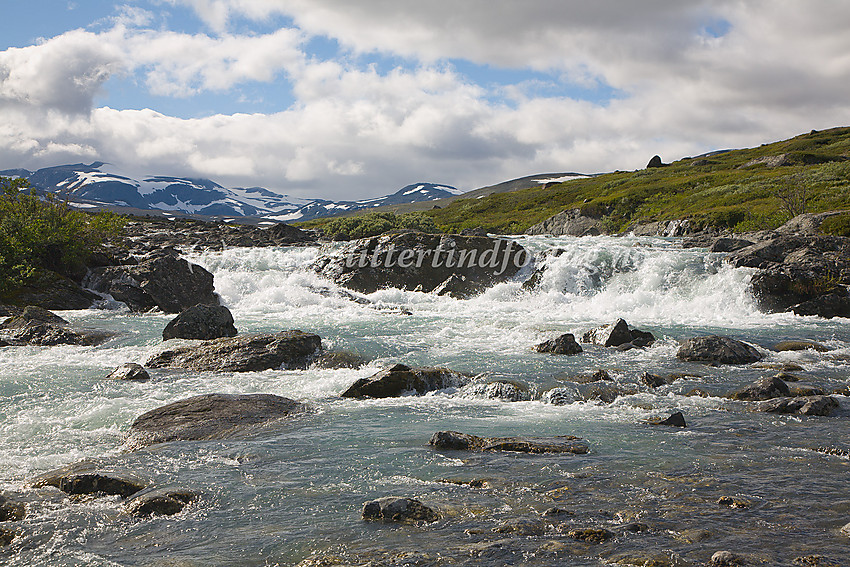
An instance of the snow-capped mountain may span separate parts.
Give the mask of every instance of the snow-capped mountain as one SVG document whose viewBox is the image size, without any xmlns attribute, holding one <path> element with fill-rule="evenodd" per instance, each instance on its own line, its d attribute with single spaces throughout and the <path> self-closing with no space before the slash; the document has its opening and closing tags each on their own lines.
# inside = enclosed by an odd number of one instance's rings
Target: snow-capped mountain
<svg viewBox="0 0 850 567">
<path fill-rule="evenodd" d="M 168 211 L 176 213 L 220 217 L 261 217 L 281 221 L 307 220 L 384 205 L 410 203 L 443 198 L 463 193 L 453 187 L 428 183 L 410 185 L 391 195 L 368 200 L 335 202 L 321 199 L 301 199 L 275 193 L 262 187 L 240 188 L 226 188 L 208 179 L 161 176 L 153 176 L 138 180 L 113 172 L 103 161 L 89 164 L 64 165 L 31 171 L 20 169 L 0 170 L 0 175 L 27 178 L 36 189 L 54 193 L 78 206 L 126 207 L 134 209 Z"/>
</svg>

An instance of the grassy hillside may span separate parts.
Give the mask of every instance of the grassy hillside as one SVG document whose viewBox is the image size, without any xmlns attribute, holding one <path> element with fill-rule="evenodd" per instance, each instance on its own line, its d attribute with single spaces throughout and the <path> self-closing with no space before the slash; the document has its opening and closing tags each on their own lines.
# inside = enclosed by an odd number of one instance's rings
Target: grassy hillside
<svg viewBox="0 0 850 567">
<path fill-rule="evenodd" d="M 697 223 L 741 231 L 774 228 L 798 213 L 850 208 L 850 128 L 834 128 L 748 149 L 719 152 L 703 157 L 682 159 L 664 167 L 627 172 L 617 172 L 545 186 L 539 185 L 513 192 L 497 193 L 478 199 L 458 199 L 443 208 L 420 213 L 432 218 L 438 229 L 451 232 L 480 226 L 491 232 L 510 234 L 521 233 L 533 225 L 567 208 L 581 208 L 585 215 L 602 219 L 610 232 L 620 231 L 635 223 L 688 218 Z M 329 220 L 320 220 L 308 224 L 319 228 Z"/>
</svg>

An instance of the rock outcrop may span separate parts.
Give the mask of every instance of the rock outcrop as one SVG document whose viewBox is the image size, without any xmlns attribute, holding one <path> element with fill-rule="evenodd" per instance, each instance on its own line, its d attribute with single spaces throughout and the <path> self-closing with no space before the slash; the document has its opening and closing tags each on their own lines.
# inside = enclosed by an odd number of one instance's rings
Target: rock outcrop
<svg viewBox="0 0 850 567">
<path fill-rule="evenodd" d="M 166 325 L 162 333 L 163 340 L 176 338 L 209 340 L 219 338 L 236 336 L 237 332 L 232 314 L 227 307 L 220 305 L 197 304 L 183 311 Z"/>
<path fill-rule="evenodd" d="M 153 253 L 134 264 L 93 268 L 84 283 L 93 290 L 110 294 L 114 299 L 125 303 L 131 311 L 144 312 L 158 309 L 167 313 L 178 313 L 197 304 L 219 304 L 213 285 L 213 275 L 203 268 L 177 256 L 172 250 Z"/>
<path fill-rule="evenodd" d="M 438 520 L 440 516 L 436 511 L 415 499 L 404 497 L 386 497 L 364 503 L 362 519 L 369 521 L 398 522 L 404 523 L 423 522 L 432 522 Z"/>
<path fill-rule="evenodd" d="M 441 431 L 434 434 L 429 443 L 433 447 L 441 449 L 472 451 L 501 451 L 540 454 L 549 453 L 561 453 L 584 454 L 589 451 L 589 446 L 583 439 L 570 435 L 547 437 L 518 437 L 488 438 L 452 431 Z"/>
<path fill-rule="evenodd" d="M 253 426 L 269 423 L 306 410 L 305 404 L 286 398 L 269 394 L 205 394 L 178 401 L 144 413 L 133 422 L 125 445 L 130 451 L 153 444 L 175 441 L 222 439 L 228 438 Z"/>
<path fill-rule="evenodd" d="M 759 270 L 751 280 L 752 292 L 760 308 L 769 312 L 792 311 L 799 315 L 815 315 L 827 318 L 839 317 L 850 317 L 850 295 L 847 290 L 850 283 L 850 239 L 832 236 L 811 236 L 781 234 L 730 254 L 727 260 L 736 267 L 751 267 Z"/>
<path fill-rule="evenodd" d="M 196 345 L 183 345 L 169 348 L 150 358 L 144 365 L 150 368 L 181 368 L 200 371 L 242 372 L 275 369 L 285 369 L 304 368 L 315 354 L 321 350 L 321 339 L 317 335 L 303 332 L 298 329 L 271 334 L 257 334 L 215 339 Z"/>
<path fill-rule="evenodd" d="M 680 348 L 677 353 L 677 358 L 684 361 L 708 363 L 713 364 L 732 364 L 736 365 L 753 363 L 762 359 L 763 355 L 755 348 L 743 342 L 723 336 L 710 335 L 688 339 Z"/>
<path fill-rule="evenodd" d="M 532 226 L 526 230 L 525 234 L 534 235 L 575 236 L 594 236 L 604 233 L 600 219 L 588 217 L 583 215 L 580 209 L 569 209 L 556 214 L 551 217 Z"/>
<path fill-rule="evenodd" d="M 509 279 L 531 260 L 530 254 L 520 245 L 512 241 L 497 238 L 428 234 L 416 232 L 394 233 L 352 241 L 333 254 L 319 256 L 313 267 L 316 272 L 344 287 L 362 293 L 372 293 L 383 288 L 396 288 L 411 291 L 433 292 L 437 290 L 452 297 L 463 299 L 479 293 L 487 287 Z"/>
<path fill-rule="evenodd" d="M 371 377 L 359 379 L 340 396 L 350 398 L 378 398 L 397 397 L 407 394 L 416 394 L 421 395 L 431 391 L 461 387 L 468 383 L 470 379 L 468 375 L 443 368 L 412 367 L 402 364 L 396 364 L 377 373 Z"/>
</svg>

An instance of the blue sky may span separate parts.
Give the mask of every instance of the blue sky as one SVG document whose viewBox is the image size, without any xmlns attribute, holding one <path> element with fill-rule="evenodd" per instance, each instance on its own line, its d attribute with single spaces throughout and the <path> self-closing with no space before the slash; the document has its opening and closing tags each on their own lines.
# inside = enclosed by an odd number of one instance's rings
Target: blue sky
<svg viewBox="0 0 850 567">
<path fill-rule="evenodd" d="M 848 124 L 849 63 L 842 55 L 850 51 L 842 23 L 850 20 L 850 6 L 825 0 L 764 2 L 650 0 L 638 3 L 541 0 L 531 3 L 502 0 L 451 2 L 312 0 L 188 0 L 66 1 L 35 0 L 27 3 L 3 1 L 0 21 L 0 168 L 44 166 L 99 159 L 132 176 L 151 174 L 204 176 L 230 186 L 260 185 L 299 197 L 364 198 L 385 194 L 411 182 L 430 181 L 469 189 L 533 173 L 570 171 L 591 172 L 642 167 L 654 153 L 669 160 L 722 147 L 753 145 L 806 131 Z"/>
</svg>

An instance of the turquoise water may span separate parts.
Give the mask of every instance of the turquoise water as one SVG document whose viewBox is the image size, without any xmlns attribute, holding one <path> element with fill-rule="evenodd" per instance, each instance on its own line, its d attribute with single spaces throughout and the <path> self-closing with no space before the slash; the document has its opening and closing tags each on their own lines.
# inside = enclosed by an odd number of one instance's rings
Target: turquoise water
<svg viewBox="0 0 850 567">
<path fill-rule="evenodd" d="M 796 363 L 804 368 L 805 383 L 831 390 L 850 384 L 850 321 L 760 314 L 746 292 L 751 271 L 724 266 L 722 257 L 662 239 L 528 237 L 521 243 L 538 252 L 557 246 L 566 251 L 548 262 L 540 290 L 525 293 L 518 282 L 501 284 L 467 301 L 387 289 L 367 296 L 375 305 L 356 304 L 307 269 L 318 249 L 235 249 L 189 256 L 215 273 L 215 285 L 243 333 L 297 328 L 318 333 L 327 348 L 355 351 L 373 361 L 359 370 L 270 371 L 238 374 L 153 370 L 151 382 L 136 384 L 103 380 L 121 362 L 143 362 L 161 346 L 160 332 L 172 315 L 133 315 L 122 309 L 61 312 L 62 316 L 82 325 L 119 331 L 118 337 L 99 347 L 4 347 L 0 353 L 0 491 L 23 492 L 31 503 L 14 544 L 0 551 L 0 560 L 12 565 L 292 565 L 311 557 L 338 555 L 353 564 L 457 564 L 602 565 L 624 553 L 651 555 L 679 565 L 700 564 L 720 549 L 739 551 L 772 565 L 791 565 L 794 558 L 818 553 L 844 565 L 850 540 L 837 531 L 850 520 L 850 459 L 811 451 L 819 445 L 848 449 L 847 398 L 834 418 L 806 418 L 760 414 L 716 396 L 776 371 L 754 367 L 710 367 L 680 363 L 674 358 L 680 339 L 719 331 L 766 349 L 785 338 L 814 339 L 830 347 L 830 352 L 767 353 L 764 364 Z M 585 401 L 557 407 L 537 401 L 512 403 L 464 398 L 449 390 L 421 397 L 360 401 L 338 398 L 352 382 L 394 362 L 449 367 L 489 378 L 520 381 L 537 393 L 565 384 L 564 376 L 605 367 L 618 384 L 638 392 L 607 404 Z M 279 394 L 308 402 L 311 412 L 244 440 L 170 443 L 127 454 L 120 448 L 129 425 L 140 413 L 179 399 L 207 392 Z M 25 484 L 36 474 L 82 459 L 91 459 L 147 477 L 152 483 L 200 489 L 204 497 L 175 516 L 138 520 L 125 515 L 115 497 L 71 501 L 53 492 L 35 492 Z M 578 435 L 588 440 L 591 452 L 582 456 L 481 455 L 434 451 L 426 445 L 432 433 L 445 428 L 483 435 Z M 532 353 L 532 345 L 565 332 L 580 333 L 620 317 L 660 338 L 650 349 L 621 352 L 590 346 L 578 357 L 560 357 Z M 413 496 L 440 510 L 444 518 L 430 526 L 390 526 L 365 524 L 358 517 L 365 501 L 385 495 Z M 548 523 L 541 534 L 522 536 L 493 532 L 501 523 L 534 518 L 555 505 L 573 513 Z M 607 527 L 618 535 L 601 545 L 577 543 L 564 534 L 572 527 Z M 652 391 L 637 382 L 644 370 L 655 373 L 690 372 L 698 375 Z M 682 430 L 646 426 L 644 420 L 679 410 L 690 426 Z M 716 504 L 720 495 L 747 499 L 750 508 L 732 509 Z M 623 535 L 616 527 L 626 521 L 644 522 L 650 531 Z M 707 398 L 683 396 L 697 386 L 714 395 Z M 482 488 L 455 483 L 484 480 Z"/>
</svg>

